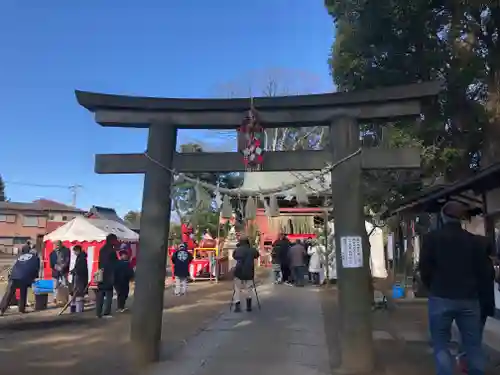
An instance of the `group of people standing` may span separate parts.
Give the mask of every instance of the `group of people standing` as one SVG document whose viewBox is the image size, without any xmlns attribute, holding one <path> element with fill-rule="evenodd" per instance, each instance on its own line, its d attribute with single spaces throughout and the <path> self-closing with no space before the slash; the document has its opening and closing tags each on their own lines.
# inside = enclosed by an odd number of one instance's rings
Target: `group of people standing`
<svg viewBox="0 0 500 375">
<path fill-rule="evenodd" d="M 282 233 L 274 244 L 271 252 L 271 256 L 274 279 L 274 283 L 284 283 L 288 285 L 304 286 L 306 272 L 309 280 L 315 285 L 319 285 L 322 280 L 324 247 L 311 237 L 304 241 L 299 240 L 294 243 L 290 242 L 286 235 Z"/>
<path fill-rule="evenodd" d="M 99 251 L 98 270 L 94 275 L 94 280 L 97 287 L 96 292 L 96 314 L 98 318 L 111 316 L 113 295 L 115 289 L 117 294 L 117 310 L 121 312 L 125 311 L 126 302 L 129 295 L 130 282 L 134 279 L 134 271 L 129 261 L 130 254 L 128 250 L 120 247 L 120 243 L 116 235 L 109 234 L 104 245 Z M 53 281 L 53 290 L 54 302 L 58 304 L 58 299 L 63 293 L 71 296 L 70 312 L 84 312 L 84 298 L 88 291 L 89 285 L 89 273 L 87 259 L 87 255 L 80 245 L 74 245 L 71 251 L 61 241 L 57 241 L 54 250 L 50 253 L 49 260 Z M 7 289 L 0 303 L 0 315 L 4 314 L 15 296 L 16 290 L 20 291 L 18 304 L 20 313 L 26 312 L 27 290 L 39 276 L 40 268 L 40 259 L 36 250 L 28 245 L 23 247 L 22 252 L 14 264 L 10 273 Z M 73 251 L 74 260 L 73 265 L 71 261 L 72 256 Z"/>
<path fill-rule="evenodd" d="M 120 243 L 116 235 L 110 233 L 106 238 L 105 243 L 99 252 L 98 270 L 94 275 L 94 280 L 96 284 L 96 314 L 98 318 L 111 316 L 113 295 L 115 289 L 117 294 L 117 311 L 124 312 L 126 308 L 126 302 L 129 296 L 130 284 L 134 276 L 134 271 L 129 262 L 129 250 L 120 247 Z M 83 312 L 84 306 L 84 298 L 88 291 L 89 285 L 89 276 L 87 256 L 80 245 L 76 245 L 70 250 L 63 245 L 61 241 L 57 241 L 54 251 L 50 254 L 50 263 L 54 285 L 54 300 L 56 304 L 59 291 L 68 289 L 71 295 L 71 312 Z M 75 257 L 74 266 L 70 270 L 71 250 Z"/>
</svg>

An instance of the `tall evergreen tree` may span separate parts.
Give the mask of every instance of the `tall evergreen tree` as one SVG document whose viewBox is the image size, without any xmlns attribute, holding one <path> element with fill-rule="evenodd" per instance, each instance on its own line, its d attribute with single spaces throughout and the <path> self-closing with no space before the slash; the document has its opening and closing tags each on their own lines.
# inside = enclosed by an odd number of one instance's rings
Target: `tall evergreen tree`
<svg viewBox="0 0 500 375">
<path fill-rule="evenodd" d="M 335 1 L 325 0 L 326 5 L 335 22 L 336 38 L 332 47 L 330 63 L 332 76 L 339 91 L 347 91 L 439 79 L 444 80 L 445 89 L 436 102 L 426 104 L 423 120 L 417 124 L 413 121 L 397 121 L 389 127 L 387 142 L 393 146 L 406 145 L 420 145 L 423 149 L 423 176 L 429 178 L 439 176 L 451 181 L 462 178 L 472 173 L 474 169 L 500 160 L 500 113 L 499 109 L 500 75 L 500 8 L 497 1 L 475 1 L 381 0 L 376 2 L 348 0 Z M 374 198 L 380 203 L 388 199 L 386 192 L 396 192 L 401 187 L 398 179 L 394 179 L 397 185 L 392 188 L 380 189 Z"/>
<path fill-rule="evenodd" d="M 6 201 L 5 188 L 5 184 L 0 174 L 0 202 L 2 201 Z"/>
</svg>

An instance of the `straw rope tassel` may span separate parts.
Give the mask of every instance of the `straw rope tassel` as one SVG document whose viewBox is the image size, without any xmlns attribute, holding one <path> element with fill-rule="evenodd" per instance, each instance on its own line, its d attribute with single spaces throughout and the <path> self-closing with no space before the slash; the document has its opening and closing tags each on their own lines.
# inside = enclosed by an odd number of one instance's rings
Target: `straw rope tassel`
<svg viewBox="0 0 500 375">
<path fill-rule="evenodd" d="M 256 206 L 255 201 L 253 197 L 248 197 L 245 208 L 245 217 L 247 220 L 251 220 L 255 219 L 256 215 Z"/>
<path fill-rule="evenodd" d="M 231 219 L 232 217 L 233 210 L 230 199 L 229 195 L 225 195 L 223 199 L 222 207 L 221 212 L 221 217 L 225 219 Z"/>
<path fill-rule="evenodd" d="M 302 204 L 307 204 L 309 201 L 306 189 L 304 187 L 302 184 L 297 184 L 294 190 L 297 202 L 297 203 Z"/>
<path fill-rule="evenodd" d="M 269 207 L 269 216 L 272 217 L 279 217 L 280 215 L 280 211 L 277 198 L 276 195 L 272 195 L 270 196 Z"/>
</svg>

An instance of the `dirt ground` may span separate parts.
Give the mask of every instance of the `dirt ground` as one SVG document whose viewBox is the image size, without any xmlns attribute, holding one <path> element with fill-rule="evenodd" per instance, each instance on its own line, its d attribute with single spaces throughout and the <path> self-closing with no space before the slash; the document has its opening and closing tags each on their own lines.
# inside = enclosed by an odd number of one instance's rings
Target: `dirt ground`
<svg viewBox="0 0 500 375">
<path fill-rule="evenodd" d="M 22 316 L 13 315 L 0 318 L 0 375 L 14 374 L 19 375 L 58 375 L 65 372 L 74 375 L 91 375 L 113 373 L 124 375 L 136 375 L 138 370 L 134 365 L 129 342 L 130 317 L 129 313 L 117 314 L 111 319 L 96 319 L 93 310 L 79 315 L 65 315 L 56 318 L 53 312 L 48 311 L 40 313 L 33 313 Z M 165 306 L 163 318 L 162 342 L 165 349 L 161 356 L 167 357 L 172 355 L 185 344 L 187 340 L 218 316 L 231 297 L 231 284 L 224 282 L 213 284 L 201 282 L 191 285 L 188 295 L 181 297 L 174 297 L 171 290 L 165 291 Z"/>
</svg>

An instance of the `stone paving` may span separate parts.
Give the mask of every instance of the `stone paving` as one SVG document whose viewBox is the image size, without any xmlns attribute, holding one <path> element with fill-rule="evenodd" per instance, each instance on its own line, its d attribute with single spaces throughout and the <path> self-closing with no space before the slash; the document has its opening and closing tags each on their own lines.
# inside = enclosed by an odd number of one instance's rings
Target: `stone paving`
<svg viewBox="0 0 500 375">
<path fill-rule="evenodd" d="M 184 375 L 227 375 L 231 374 L 246 375 L 254 374 L 265 375 L 284 373 L 288 375 L 325 375 L 331 373 L 320 299 L 320 290 L 309 287 L 303 288 L 292 288 L 282 285 L 266 285 L 258 287 L 262 308 L 259 312 L 257 305 L 252 313 L 243 312 L 239 314 L 229 311 L 229 303 L 226 311 L 215 321 L 188 343 L 186 347 L 173 358 L 152 366 L 147 373 L 151 375 L 169 374 Z"/>
</svg>

